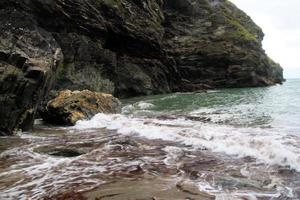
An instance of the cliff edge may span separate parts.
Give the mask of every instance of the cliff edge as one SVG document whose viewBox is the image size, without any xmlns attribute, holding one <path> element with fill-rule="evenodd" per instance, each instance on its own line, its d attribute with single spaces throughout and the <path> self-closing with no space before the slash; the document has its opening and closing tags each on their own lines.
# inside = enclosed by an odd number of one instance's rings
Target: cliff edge
<svg viewBox="0 0 300 200">
<path fill-rule="evenodd" d="M 193 91 L 201 89 L 231 87 L 251 87 L 272 85 L 283 82 L 282 68 L 268 57 L 262 48 L 263 32 L 246 14 L 229 1 L 225 0 L 46 0 L 7 0 L 0 2 L 0 133 L 5 134 L 11 134 L 19 129 L 27 130 L 31 127 L 38 105 L 47 95 L 51 89 L 58 90 L 68 89 L 75 90 L 88 89 L 92 91 L 110 93 L 118 97 L 126 97 L 183 91 Z"/>
</svg>

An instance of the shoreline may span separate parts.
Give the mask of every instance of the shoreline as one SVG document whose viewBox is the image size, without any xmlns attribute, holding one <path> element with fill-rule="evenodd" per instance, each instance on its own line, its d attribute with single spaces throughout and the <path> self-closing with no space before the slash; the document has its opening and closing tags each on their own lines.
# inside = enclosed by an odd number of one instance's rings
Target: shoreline
<svg viewBox="0 0 300 200">
<path fill-rule="evenodd" d="M 55 199 L 89 199 L 94 200 L 96 196 L 111 200 L 137 196 L 142 199 L 165 199 L 185 196 L 194 199 L 210 198 L 245 199 L 299 199 L 300 174 L 298 158 L 300 149 L 299 124 L 297 120 L 299 115 L 298 88 L 297 81 L 290 81 L 282 86 L 266 88 L 227 89 L 206 93 L 197 93 L 161 95 L 130 100 L 123 105 L 122 114 L 99 114 L 90 120 L 77 122 L 75 127 L 60 127 L 43 124 L 39 120 L 33 132 L 21 133 L 15 137 L 0 138 L 0 151 L 7 148 L 11 149 L 0 153 L 0 179 L 6 181 L 0 182 L 0 199 L 40 199 L 44 197 Z"/>
<path fill-rule="evenodd" d="M 31 190 L 26 190 L 21 183 L 20 187 L 13 184 L 10 192 L 4 192 L 2 198 L 17 191 L 27 195 L 32 195 L 33 199 L 43 198 L 48 199 L 72 200 L 101 199 L 109 200 L 142 199 L 199 199 L 232 198 L 249 198 L 254 194 L 263 197 L 279 197 L 280 193 L 272 186 L 274 179 L 266 174 L 273 171 L 274 175 L 288 180 L 296 177 L 300 178 L 300 174 L 283 167 L 268 167 L 256 162 L 254 158 L 248 157 L 240 159 L 222 154 L 217 154 L 205 149 L 198 149 L 172 141 L 149 139 L 137 136 L 128 136 L 116 133 L 102 128 L 79 130 L 74 130 L 67 128 L 56 128 L 38 125 L 32 134 L 20 136 L 29 142 L 16 148 L 21 148 L 29 159 L 23 157 L 32 173 L 23 174 L 23 161 L 14 160 L 17 154 L 13 155 L 14 150 L 9 153 L 5 163 L 11 162 L 16 170 L 20 166 L 22 170 L 8 179 L 14 180 L 14 176 L 23 176 L 24 180 L 31 179 L 32 184 L 27 185 Z M 69 153 L 68 149 L 75 152 L 81 152 L 80 155 Z M 47 181 L 52 184 L 61 183 L 51 188 Z M 0 170 L 0 177 L 3 177 L 3 171 Z M 219 185 L 224 188 L 213 188 Z M 244 169 L 245 164 L 250 168 Z M 236 187 L 239 191 L 231 190 Z M 39 185 L 34 186 L 36 180 Z M 45 172 L 44 178 L 40 177 Z M 0 169 L 6 169 L 3 165 Z M 248 173 L 252 174 L 250 179 Z M 47 193 L 52 194 L 47 197 Z M 23 193 L 21 188 L 25 189 Z M 40 148 L 44 146 L 48 148 Z"/>
</svg>

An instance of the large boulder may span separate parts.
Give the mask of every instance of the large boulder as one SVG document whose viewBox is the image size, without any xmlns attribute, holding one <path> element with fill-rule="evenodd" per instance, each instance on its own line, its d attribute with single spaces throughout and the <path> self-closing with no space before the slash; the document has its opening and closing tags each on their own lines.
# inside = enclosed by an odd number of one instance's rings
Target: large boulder
<svg viewBox="0 0 300 200">
<path fill-rule="evenodd" d="M 48 102 L 45 108 L 40 111 L 41 116 L 43 120 L 49 123 L 61 125 L 74 125 L 79 120 L 89 119 L 98 113 L 117 113 L 121 112 L 121 102 L 116 98 L 109 94 L 102 93 L 92 92 L 88 90 L 78 91 L 74 91 L 66 90 L 60 92 L 56 97 Z"/>
</svg>

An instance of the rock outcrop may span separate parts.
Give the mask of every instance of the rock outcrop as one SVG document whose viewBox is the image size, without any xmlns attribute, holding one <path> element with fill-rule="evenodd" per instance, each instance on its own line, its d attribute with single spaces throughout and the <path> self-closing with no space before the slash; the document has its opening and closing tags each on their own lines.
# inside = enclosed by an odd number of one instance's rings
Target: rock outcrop
<svg viewBox="0 0 300 200">
<path fill-rule="evenodd" d="M 191 91 L 205 88 L 265 86 L 283 82 L 282 68 L 268 57 L 262 48 L 261 43 L 263 36 L 262 30 L 243 12 L 227 0 L 45 0 L 6 0 L 0 2 L 0 102 L 0 132 L 10 133 L 19 128 L 23 129 L 31 126 L 38 102 L 47 94 L 50 88 L 57 90 L 69 89 L 74 90 L 88 89 L 92 91 L 110 93 L 118 97 L 125 97 L 182 91 Z"/>
<path fill-rule="evenodd" d="M 13 8 L 0 9 L 0 135 L 4 135 L 14 132 L 19 129 L 27 130 L 31 128 L 37 105 L 48 92 L 55 76 L 53 76 L 63 56 L 59 45 L 49 32 L 40 27 L 32 16 L 25 12 L 21 12 Z"/>
<path fill-rule="evenodd" d="M 246 87 L 265 86 L 283 82 L 282 68 L 271 60 L 265 53 L 261 44 L 264 35 L 261 29 L 242 11 L 229 1 L 225 0 L 168 0 L 165 4 L 165 28 L 166 32 L 163 40 L 163 44 L 169 56 L 175 57 L 177 68 L 182 78 L 191 82 L 193 86 L 213 88 L 220 87 Z"/>
<path fill-rule="evenodd" d="M 91 118 L 98 113 L 117 113 L 121 112 L 121 102 L 116 98 L 109 94 L 100 93 L 92 92 L 88 90 L 78 91 L 74 91 L 66 90 L 60 92 L 56 97 L 48 102 L 44 109 L 40 111 L 41 116 L 44 121 L 54 124 L 63 125 L 74 125 L 77 121 Z"/>
</svg>

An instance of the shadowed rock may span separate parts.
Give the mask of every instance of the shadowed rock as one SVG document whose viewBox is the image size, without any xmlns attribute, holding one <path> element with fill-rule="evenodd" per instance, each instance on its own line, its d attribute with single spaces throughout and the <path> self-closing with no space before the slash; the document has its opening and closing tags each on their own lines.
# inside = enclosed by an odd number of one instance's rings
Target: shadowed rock
<svg viewBox="0 0 300 200">
<path fill-rule="evenodd" d="M 37 148 L 33 150 L 38 153 L 47 154 L 51 156 L 62 157 L 76 157 L 81 155 L 85 153 L 86 152 L 81 151 L 77 149 L 72 148 L 68 148 L 48 147 L 39 147 L 41 148 Z"/>
<path fill-rule="evenodd" d="M 39 27 L 35 19 L 29 14 L 24 12 L 20 12 L 12 8 L 0 9 L 0 135 L 12 134 L 19 129 L 26 130 L 31 128 L 36 110 L 37 105 L 48 92 L 52 85 L 54 78 L 54 74 L 60 62 L 63 58 L 60 47 L 50 33 Z M 0 8 L 2 3 L 1 1 Z"/>
</svg>

